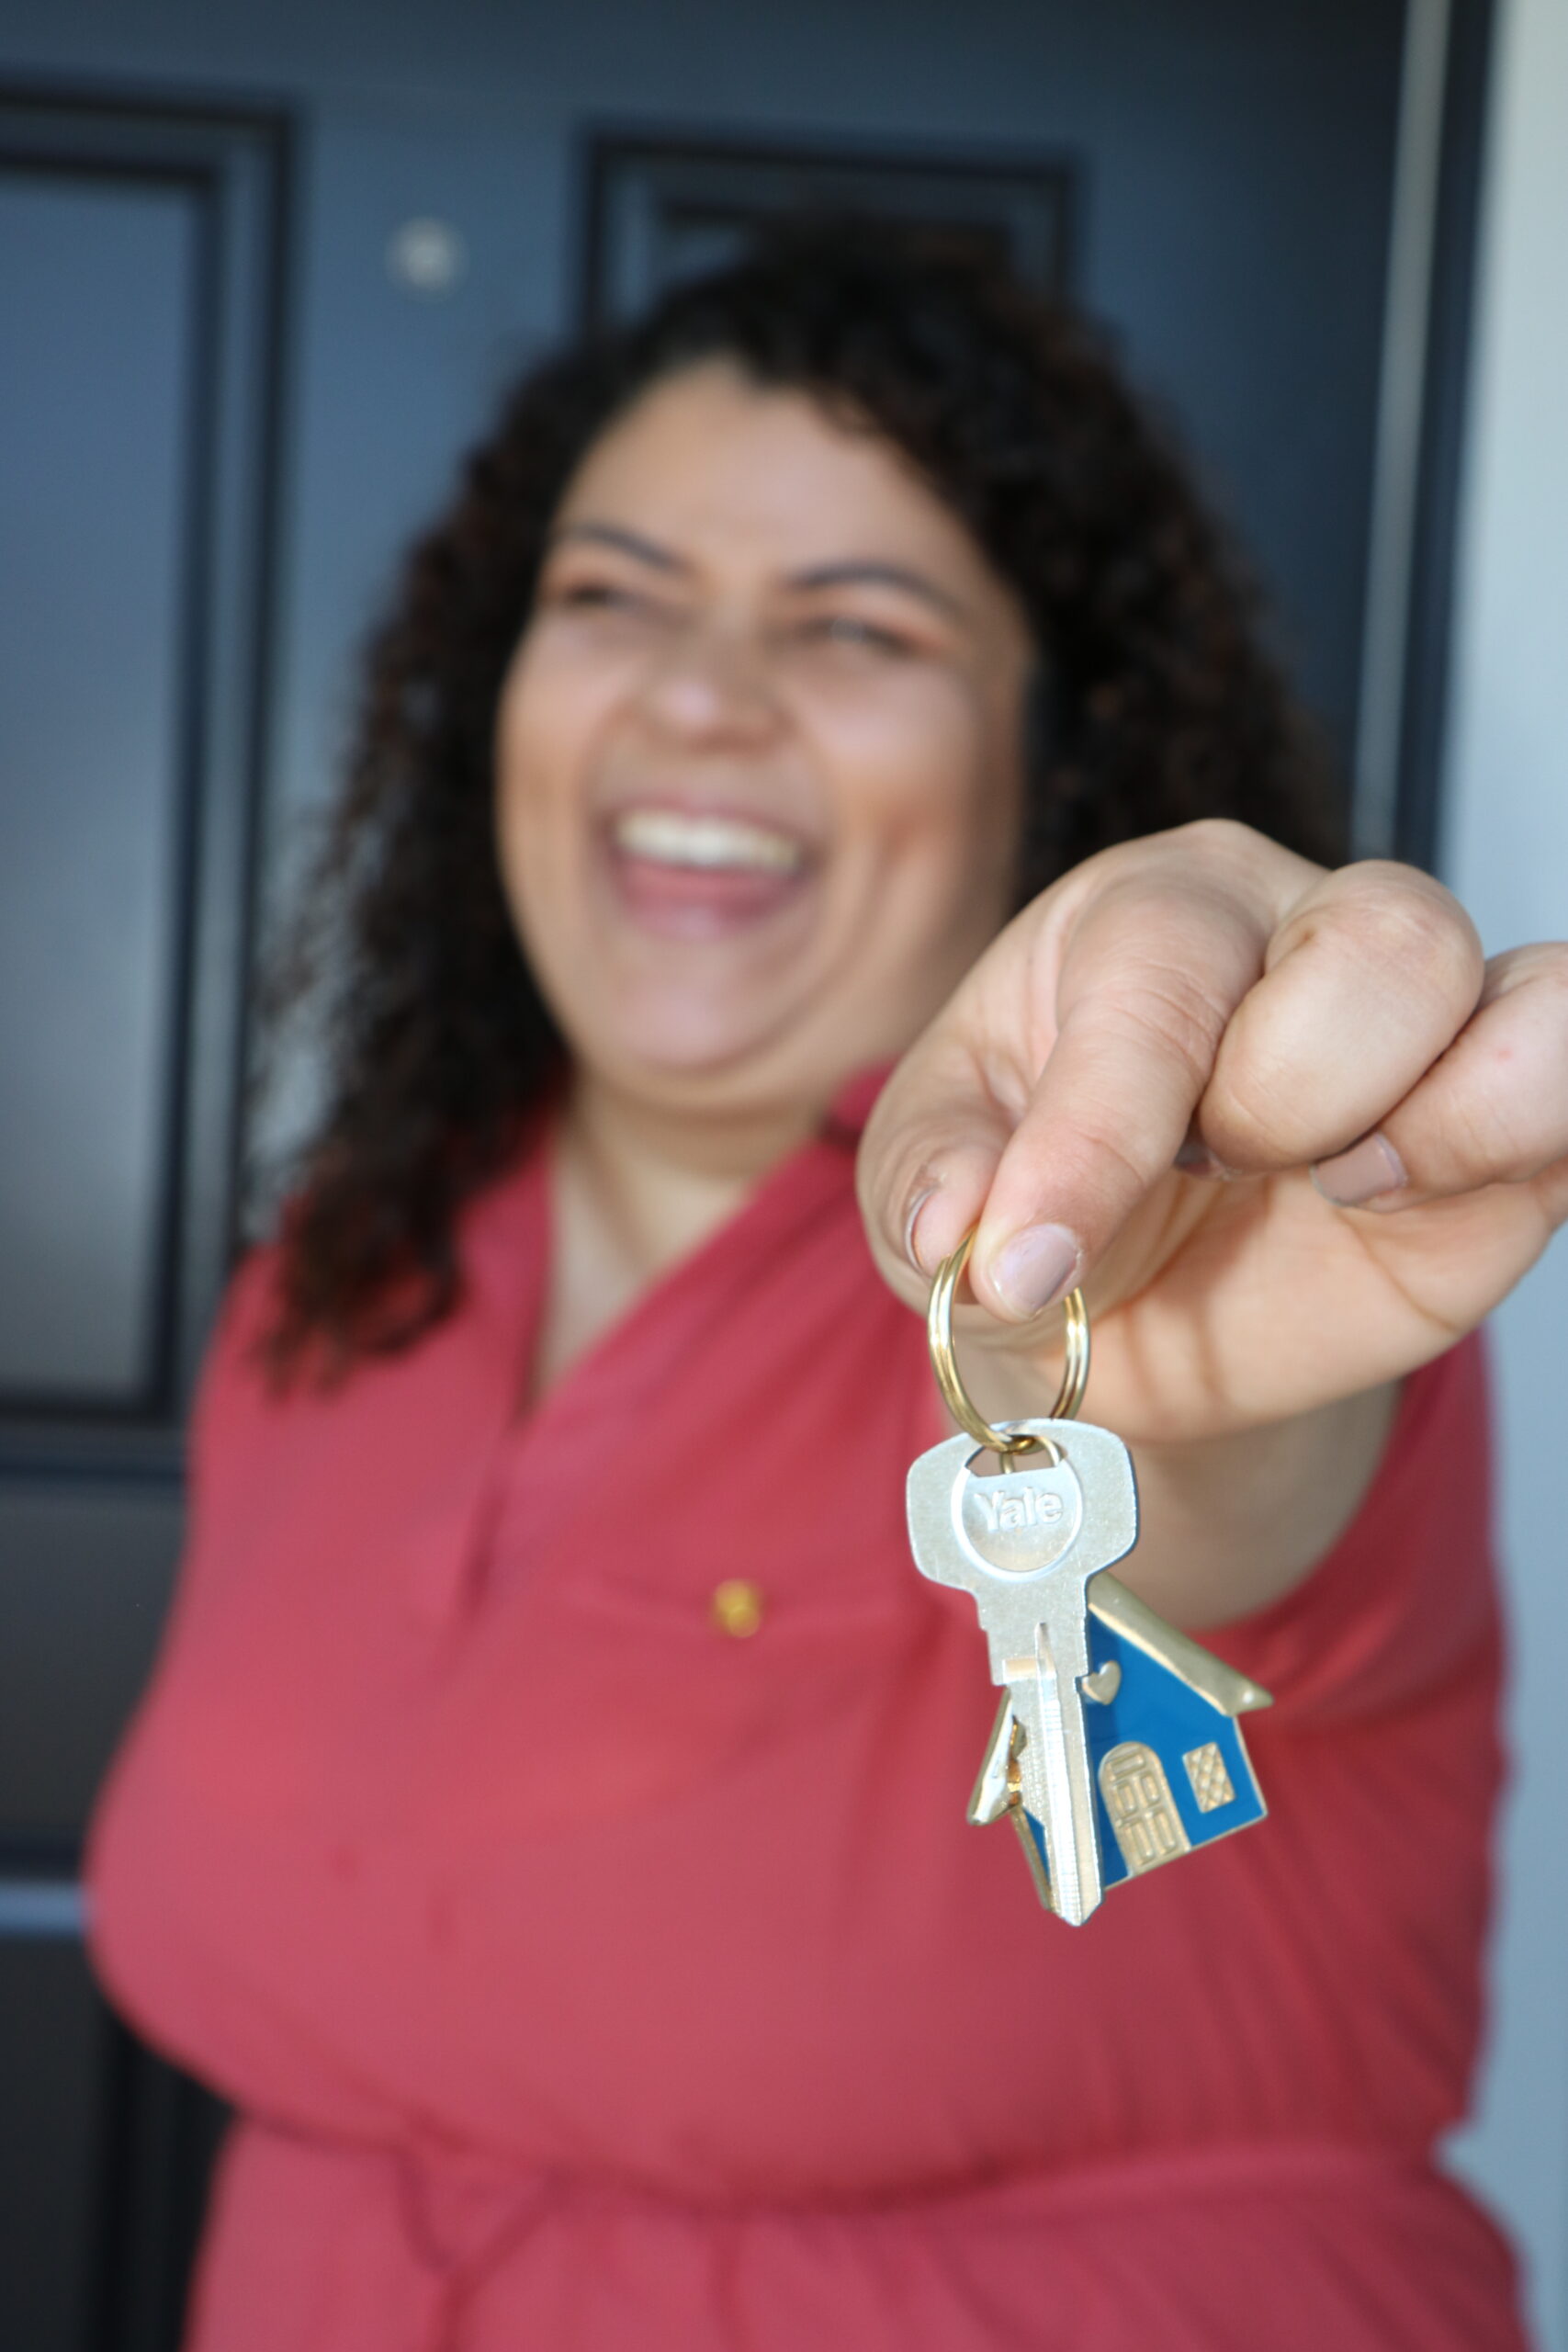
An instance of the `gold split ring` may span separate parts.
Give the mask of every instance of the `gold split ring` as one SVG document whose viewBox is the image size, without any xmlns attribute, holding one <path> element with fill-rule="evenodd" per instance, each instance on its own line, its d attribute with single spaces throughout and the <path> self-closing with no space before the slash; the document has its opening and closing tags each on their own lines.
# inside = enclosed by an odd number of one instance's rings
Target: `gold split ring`
<svg viewBox="0 0 1568 2352">
<path fill-rule="evenodd" d="M 957 1284 L 968 1260 L 977 1228 L 972 1228 L 955 1250 L 942 1262 L 933 1282 L 928 1313 L 928 1337 L 933 1366 L 942 1394 L 953 1419 L 979 1445 L 1003 1457 L 1032 1451 L 1046 1451 L 1054 1465 L 1060 1454 L 1051 1442 L 1025 1431 L 992 1427 L 978 1411 L 969 1396 L 957 1368 L 953 1337 L 953 1307 Z M 1060 1389 L 1048 1418 L 1054 1420 L 1075 1419 L 1078 1413 L 1087 1388 L 1090 1354 L 1089 1317 L 1080 1288 L 1074 1287 L 1063 1300 L 1066 1359 Z"/>
</svg>

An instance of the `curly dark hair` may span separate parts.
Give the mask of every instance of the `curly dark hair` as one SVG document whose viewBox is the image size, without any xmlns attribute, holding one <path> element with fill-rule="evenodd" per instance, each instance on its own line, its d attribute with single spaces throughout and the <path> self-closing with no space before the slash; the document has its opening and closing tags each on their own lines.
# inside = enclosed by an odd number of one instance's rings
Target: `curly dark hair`
<svg viewBox="0 0 1568 2352">
<path fill-rule="evenodd" d="M 389 615 L 371 641 L 356 750 L 290 951 L 270 991 L 274 1012 L 332 972 L 324 1032 L 328 1100 L 285 1223 L 271 1364 L 284 1377 L 312 1341 L 324 1347 L 328 1369 L 406 1345 L 448 1313 L 457 1297 L 457 1212 L 515 1152 L 525 1115 L 563 1066 L 563 1046 L 523 956 L 502 893 L 492 837 L 492 735 L 501 684 L 528 616 L 550 522 L 570 476 L 604 427 L 660 378 L 720 356 L 760 384 L 805 390 L 895 444 L 964 525 L 1032 623 L 1041 658 L 1025 732 L 1029 770 L 1018 901 L 1103 845 L 1205 815 L 1235 817 L 1320 859 L 1338 856 L 1339 795 L 1259 633 L 1258 600 L 1168 435 L 1133 397 L 1098 333 L 974 252 L 928 237 L 840 220 L 786 227 L 734 266 L 669 293 L 644 320 L 581 343 L 529 373 L 466 464 L 455 500 L 409 554 Z"/>
</svg>

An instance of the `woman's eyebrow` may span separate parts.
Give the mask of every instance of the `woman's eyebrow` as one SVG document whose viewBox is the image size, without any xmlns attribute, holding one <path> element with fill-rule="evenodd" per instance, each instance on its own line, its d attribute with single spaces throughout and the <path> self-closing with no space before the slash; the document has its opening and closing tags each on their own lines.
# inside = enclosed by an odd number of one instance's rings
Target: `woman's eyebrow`
<svg viewBox="0 0 1568 2352">
<path fill-rule="evenodd" d="M 551 534 L 548 544 L 553 547 L 566 542 L 581 541 L 608 546 L 660 571 L 673 573 L 689 573 L 694 566 L 672 550 L 622 526 L 586 520 L 564 525 Z"/>
<path fill-rule="evenodd" d="M 867 584 L 890 586 L 918 597 L 949 617 L 966 620 L 971 616 L 964 602 L 918 571 L 886 560 L 852 559 L 814 567 L 791 576 L 787 583 L 792 590 L 807 592 L 843 585 Z"/>
<path fill-rule="evenodd" d="M 917 570 L 886 560 L 848 559 L 814 566 L 790 575 L 784 585 L 795 593 L 808 593 L 845 585 L 868 584 L 892 587 L 919 598 L 947 617 L 966 621 L 972 616 L 963 601 Z M 674 550 L 624 526 L 587 519 L 565 524 L 551 535 L 549 545 L 580 542 L 607 546 L 657 570 L 669 574 L 691 574 L 696 567 Z"/>
</svg>

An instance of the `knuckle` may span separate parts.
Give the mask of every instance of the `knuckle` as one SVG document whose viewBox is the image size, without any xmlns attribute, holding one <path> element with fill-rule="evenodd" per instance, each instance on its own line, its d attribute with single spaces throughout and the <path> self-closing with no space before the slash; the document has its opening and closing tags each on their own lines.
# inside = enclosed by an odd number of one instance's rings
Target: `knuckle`
<svg viewBox="0 0 1568 2352">
<path fill-rule="evenodd" d="M 1343 933 L 1359 963 L 1390 984 L 1453 1001 L 1475 1001 L 1482 983 L 1483 961 L 1475 929 L 1457 900 L 1440 885 L 1413 869 L 1379 862 L 1348 870 L 1354 876 L 1336 909 L 1336 927 Z"/>
<path fill-rule="evenodd" d="M 1175 838 L 1230 866 L 1241 862 L 1252 866 L 1275 847 L 1263 834 L 1237 819 L 1222 816 L 1212 816 L 1193 820 L 1175 831 Z"/>
<path fill-rule="evenodd" d="M 1560 1012 L 1568 1003 L 1568 944 L 1544 943 L 1519 952 L 1522 964 L 1521 979 L 1527 984 L 1540 990 L 1555 1011 Z"/>
<path fill-rule="evenodd" d="M 1209 816 L 1111 844 L 1081 862 L 1066 879 L 1078 884 L 1088 897 L 1123 884 L 1147 884 L 1152 876 L 1162 876 L 1173 889 L 1190 888 L 1196 879 L 1233 885 L 1238 878 L 1252 879 L 1266 865 L 1292 859 L 1292 854 L 1252 827 L 1233 817 Z"/>
<path fill-rule="evenodd" d="M 1259 914 L 1294 901 L 1324 880 L 1326 870 L 1236 818 L 1212 816 L 1194 820 L 1162 837 L 1180 849 L 1184 871 L 1201 887 L 1205 886 Z"/>
<path fill-rule="evenodd" d="M 1520 951 L 1521 967 L 1516 983 L 1532 1009 L 1531 1026 L 1541 1035 L 1548 1072 L 1560 1088 L 1568 1081 L 1568 946 L 1554 944 Z"/>
<path fill-rule="evenodd" d="M 1489 969 L 1482 1003 L 1489 1007 L 1512 999 L 1508 1013 L 1503 1016 L 1512 1026 L 1521 1023 L 1541 1060 L 1541 1076 L 1559 1091 L 1568 1080 L 1568 945 L 1548 943 L 1513 950 Z"/>
</svg>

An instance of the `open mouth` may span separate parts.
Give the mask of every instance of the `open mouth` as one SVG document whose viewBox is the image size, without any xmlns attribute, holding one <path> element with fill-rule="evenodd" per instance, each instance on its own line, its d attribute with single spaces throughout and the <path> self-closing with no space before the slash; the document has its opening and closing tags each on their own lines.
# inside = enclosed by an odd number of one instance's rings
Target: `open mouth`
<svg viewBox="0 0 1568 2352">
<path fill-rule="evenodd" d="M 620 854 L 666 866 L 714 873 L 794 875 L 805 865 L 806 854 L 803 842 L 765 824 L 727 815 L 692 814 L 675 809 L 643 808 L 625 811 L 612 825 L 612 838 Z"/>
<path fill-rule="evenodd" d="M 642 805 L 622 809 L 607 827 L 611 865 L 618 893 L 628 912 L 653 928 L 689 937 L 720 935 L 778 913 L 796 898 L 813 863 L 807 842 L 797 835 L 762 820 L 728 811 L 682 809 L 666 805 Z"/>
</svg>

